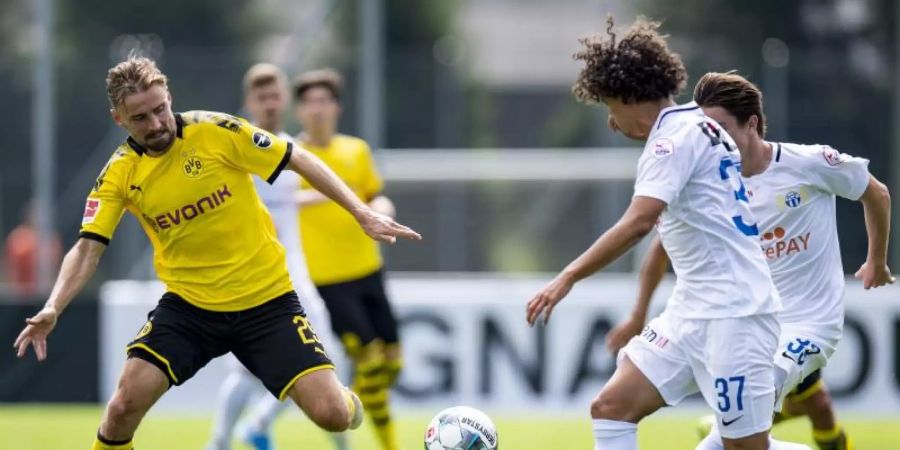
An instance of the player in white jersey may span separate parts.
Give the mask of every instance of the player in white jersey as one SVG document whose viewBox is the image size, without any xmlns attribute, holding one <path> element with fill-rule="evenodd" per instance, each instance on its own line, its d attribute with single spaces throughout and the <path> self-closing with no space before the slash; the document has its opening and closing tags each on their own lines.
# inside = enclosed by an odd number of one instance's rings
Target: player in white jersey
<svg viewBox="0 0 900 450">
<path fill-rule="evenodd" d="M 323 302 L 310 278 L 302 248 L 297 219 L 297 203 L 295 198 L 300 186 L 300 178 L 297 174 L 285 172 L 271 185 L 260 179 L 255 179 L 255 187 L 260 198 L 267 208 L 273 220 L 279 241 L 285 249 L 288 270 L 307 317 L 325 348 L 331 350 L 338 348 L 331 331 L 330 319 Z M 256 450 L 268 450 L 273 448 L 270 436 L 271 426 L 277 416 L 289 404 L 259 390 L 259 381 L 233 357 L 229 356 L 230 373 L 220 387 L 219 404 L 215 419 L 212 440 L 207 450 L 225 450 L 231 448 L 230 444 L 239 418 L 252 397 L 259 398 L 244 427 L 243 439 Z M 291 136 L 282 130 L 282 116 L 288 104 L 287 78 L 278 67 L 270 64 L 257 64 L 249 69 L 244 79 L 245 106 L 254 124 L 287 140 L 292 140 Z M 344 450 L 348 447 L 344 433 L 333 434 L 337 450 Z"/>
<path fill-rule="evenodd" d="M 762 94 L 756 86 L 735 73 L 708 73 L 698 82 L 693 96 L 709 117 L 717 121 L 736 141 L 742 157 L 742 171 L 749 201 L 761 229 L 760 242 L 785 309 L 778 315 L 783 325 L 778 348 L 774 356 L 779 404 L 790 393 L 783 416 L 794 414 L 809 415 L 812 420 L 814 439 L 822 450 L 847 450 L 853 446 L 836 420 L 829 397 L 817 375 L 834 351 L 841 337 L 844 314 L 842 299 L 844 280 L 836 223 L 835 200 L 838 196 L 863 203 L 869 246 L 867 259 L 856 275 L 867 289 L 895 282 L 886 263 L 890 219 L 890 198 L 887 188 L 868 172 L 868 160 L 840 153 L 828 146 L 765 142 L 765 117 L 762 111 Z M 607 344 L 613 352 L 642 327 L 652 293 L 665 271 L 665 251 L 655 238 L 643 267 L 638 304 L 633 315 L 610 333 Z M 714 429 L 697 448 L 707 450 L 723 447 Z"/>
<path fill-rule="evenodd" d="M 647 142 L 639 161 L 633 200 L 619 221 L 527 303 L 527 322 L 547 321 L 552 311 L 577 282 L 611 263 L 657 226 L 679 279 L 666 311 L 650 323 L 641 337 L 633 339 L 620 355 L 615 373 L 590 405 L 596 448 L 604 450 L 635 450 L 637 422 L 664 406 L 676 404 L 698 390 L 717 413 L 718 419 L 727 425 L 722 431 L 727 449 L 767 450 L 775 395 L 772 356 L 777 344 L 779 324 L 775 315 L 782 308 L 758 243 L 758 231 L 746 198 L 730 138 L 693 103 L 679 106 L 672 100 L 684 86 L 687 75 L 679 56 L 668 50 L 665 40 L 656 32 L 659 24 L 640 18 L 617 40 L 610 17 L 607 36 L 581 40 L 583 47 L 574 57 L 585 64 L 573 91 L 580 101 L 605 104 L 610 111 L 609 126 L 630 138 Z"/>
</svg>

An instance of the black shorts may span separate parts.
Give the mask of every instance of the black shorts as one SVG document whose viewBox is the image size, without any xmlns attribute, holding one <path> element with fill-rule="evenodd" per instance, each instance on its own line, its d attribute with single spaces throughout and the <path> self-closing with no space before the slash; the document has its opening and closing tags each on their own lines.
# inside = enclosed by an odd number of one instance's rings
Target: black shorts
<svg viewBox="0 0 900 450">
<path fill-rule="evenodd" d="M 351 357 L 358 348 L 377 340 L 389 345 L 399 343 L 398 326 L 385 291 L 383 279 L 383 270 L 379 271 L 359 279 L 339 283 L 316 286 L 329 312 L 333 330 L 343 343 Z"/>
<path fill-rule="evenodd" d="M 800 382 L 800 384 L 788 395 L 795 397 L 807 397 L 813 393 L 811 390 L 817 387 L 821 378 L 821 368 L 809 374 L 809 375 Z"/>
<path fill-rule="evenodd" d="M 284 399 L 289 389 L 299 377 L 313 371 L 334 367 L 306 318 L 305 313 L 295 293 L 289 292 L 254 308 L 235 312 L 218 312 L 202 309 L 189 303 L 174 293 L 167 292 L 163 295 L 156 308 L 148 314 L 148 321 L 127 348 L 128 357 L 141 359 L 157 366 L 166 374 L 172 386 L 182 384 L 213 359 L 231 351 L 252 374 L 262 381 L 267 390 L 280 399 Z"/>
</svg>

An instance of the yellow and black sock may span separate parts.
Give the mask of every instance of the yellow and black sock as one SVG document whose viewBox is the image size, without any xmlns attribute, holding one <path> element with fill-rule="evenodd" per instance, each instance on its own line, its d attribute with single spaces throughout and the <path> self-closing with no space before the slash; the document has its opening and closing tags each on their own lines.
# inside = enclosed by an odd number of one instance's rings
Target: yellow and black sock
<svg viewBox="0 0 900 450">
<path fill-rule="evenodd" d="M 365 358 L 356 364 L 356 372 L 354 382 L 354 389 L 359 396 L 362 403 L 374 426 L 376 434 L 383 450 L 398 450 L 399 444 L 390 411 L 389 392 L 386 364 L 379 343 L 368 344 L 374 347 L 364 349 Z"/>
<path fill-rule="evenodd" d="M 396 359 L 390 359 L 386 360 L 385 365 L 385 370 L 386 374 L 385 376 L 387 385 L 390 389 L 396 382 L 402 369 L 403 365 L 403 360 L 398 358 Z"/>
<path fill-rule="evenodd" d="M 813 430 L 813 438 L 820 450 L 853 450 L 854 446 L 847 436 L 843 428 L 840 424 L 836 424 L 834 428 L 829 430 Z"/>
<path fill-rule="evenodd" d="M 104 438 L 98 431 L 92 446 L 92 450 L 133 450 L 134 448 L 132 438 L 124 441 L 115 441 Z"/>
</svg>

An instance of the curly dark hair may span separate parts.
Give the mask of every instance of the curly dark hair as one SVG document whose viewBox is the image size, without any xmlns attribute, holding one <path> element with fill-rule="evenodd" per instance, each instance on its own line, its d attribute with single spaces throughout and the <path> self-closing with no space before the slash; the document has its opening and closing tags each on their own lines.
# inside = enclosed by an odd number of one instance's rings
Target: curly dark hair
<svg viewBox="0 0 900 450">
<path fill-rule="evenodd" d="M 660 23 L 639 16 L 618 42 L 613 31 L 614 24 L 613 17 L 608 16 L 606 36 L 596 35 L 578 40 L 584 47 L 572 57 L 585 64 L 572 90 L 578 100 L 587 103 L 598 103 L 604 98 L 618 99 L 626 104 L 663 99 L 679 94 L 686 84 L 687 73 L 679 55 L 669 50 L 664 35 L 657 33 Z"/>
</svg>

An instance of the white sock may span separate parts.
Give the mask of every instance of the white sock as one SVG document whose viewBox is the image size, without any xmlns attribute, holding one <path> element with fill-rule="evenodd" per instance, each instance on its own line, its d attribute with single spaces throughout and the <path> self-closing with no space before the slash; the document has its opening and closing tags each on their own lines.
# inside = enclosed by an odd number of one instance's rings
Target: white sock
<svg viewBox="0 0 900 450">
<path fill-rule="evenodd" d="M 272 395 L 265 395 L 257 402 L 247 422 L 249 430 L 253 432 L 269 433 L 274 422 L 278 415 L 294 402 L 291 401 L 280 401 Z"/>
<path fill-rule="evenodd" d="M 810 447 L 802 444 L 793 443 L 781 441 L 775 439 L 770 436 L 769 441 L 769 450 L 812 450 Z"/>
<path fill-rule="evenodd" d="M 232 371 L 221 385 L 219 392 L 218 405 L 214 420 L 213 439 L 209 449 L 223 450 L 230 449 L 232 436 L 235 425 L 255 387 L 255 380 L 248 375 L 241 371 Z"/>
<path fill-rule="evenodd" d="M 592 426 L 595 439 L 595 450 L 637 450 L 637 425 L 633 423 L 602 419 L 592 419 Z"/>
<path fill-rule="evenodd" d="M 345 431 L 340 433 L 330 433 L 335 446 L 335 450 L 349 450 L 349 442 L 348 435 Z"/>
<path fill-rule="evenodd" d="M 724 446 L 720 435 L 717 428 L 713 427 L 710 434 L 699 443 L 695 450 L 724 450 Z M 780 441 L 770 437 L 769 440 L 769 450 L 813 450 L 806 445 Z"/>
<path fill-rule="evenodd" d="M 694 450 L 724 450 L 724 446 L 723 444 L 721 435 L 720 435 L 716 425 L 713 426 L 710 432 L 697 446 Z"/>
</svg>

